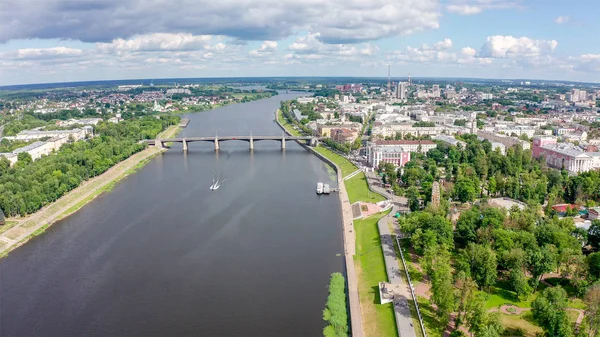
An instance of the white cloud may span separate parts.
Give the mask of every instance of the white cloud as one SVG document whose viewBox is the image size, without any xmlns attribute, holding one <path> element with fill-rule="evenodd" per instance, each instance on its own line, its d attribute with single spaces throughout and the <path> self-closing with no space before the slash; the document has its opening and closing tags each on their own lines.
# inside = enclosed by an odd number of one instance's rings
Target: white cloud
<svg viewBox="0 0 600 337">
<path fill-rule="evenodd" d="M 446 7 L 449 12 L 456 13 L 462 15 L 469 15 L 478 14 L 482 12 L 483 10 L 482 8 L 477 6 L 463 5 L 458 5 L 452 4 L 454 5 L 449 5 Z"/>
<path fill-rule="evenodd" d="M 600 54 L 586 54 L 576 57 L 572 57 L 568 58 L 568 62 L 571 64 L 573 69 L 578 71 L 589 72 L 596 72 L 600 73 Z"/>
<path fill-rule="evenodd" d="M 71 48 L 63 47 L 54 47 L 50 48 L 31 48 L 19 49 L 15 51 L 0 53 L 0 59 L 25 60 L 39 60 L 46 59 L 67 58 L 71 57 L 80 56 L 84 54 L 83 50 Z"/>
<path fill-rule="evenodd" d="M 226 1 L 188 0 L 173 1 L 169 0 L 116 0 L 90 1 L 55 0 L 19 0 L 7 2 L 0 12 L 0 41 L 37 38 L 46 39 L 69 39 L 87 42 L 108 42 L 120 39 L 129 40 L 136 36 L 145 36 L 160 32 L 174 34 L 189 33 L 195 36 L 210 35 L 221 35 L 243 40 L 277 40 L 305 31 L 319 32 L 321 40 L 327 43 L 343 43 L 374 40 L 384 37 L 408 35 L 420 31 L 439 28 L 440 9 L 438 0 L 287 0 L 283 2 L 276 0 L 230 0 Z M 152 48 L 163 48 L 160 42 Z"/>
<path fill-rule="evenodd" d="M 519 7 L 518 0 L 513 1 L 505 0 L 451 0 L 450 4 L 446 6 L 446 10 L 452 13 L 463 15 L 475 15 L 487 10 L 515 8 Z"/>
<path fill-rule="evenodd" d="M 288 49 L 294 52 L 294 58 L 313 60 L 321 58 L 321 55 L 327 55 L 331 57 L 344 58 L 344 59 L 362 57 L 368 57 L 376 55 L 380 50 L 377 46 L 370 44 L 326 44 L 320 40 L 321 34 L 319 33 L 309 33 L 305 36 L 300 36 L 294 42 L 289 45 Z"/>
<path fill-rule="evenodd" d="M 264 41 L 259 48 L 255 50 L 251 50 L 249 53 L 252 55 L 257 56 L 265 56 L 273 54 L 277 50 L 278 42 L 276 41 Z"/>
<path fill-rule="evenodd" d="M 479 55 L 483 57 L 500 58 L 531 58 L 549 55 L 555 50 L 558 44 L 556 40 L 536 40 L 526 37 L 517 38 L 510 36 L 490 36 L 481 48 Z"/>
<path fill-rule="evenodd" d="M 570 21 L 570 17 L 568 16 L 558 16 L 554 21 L 555 23 L 560 24 L 564 24 L 569 22 Z"/>
<path fill-rule="evenodd" d="M 140 35 L 134 36 L 129 39 L 116 39 L 109 43 L 96 43 L 97 49 L 102 52 L 127 52 L 150 51 L 170 51 L 193 50 L 198 50 L 206 48 L 208 42 L 210 42 L 212 37 L 207 35 L 199 35 L 195 36 L 191 34 L 187 33 L 172 34 L 168 33 L 154 33 L 152 34 Z"/>
</svg>

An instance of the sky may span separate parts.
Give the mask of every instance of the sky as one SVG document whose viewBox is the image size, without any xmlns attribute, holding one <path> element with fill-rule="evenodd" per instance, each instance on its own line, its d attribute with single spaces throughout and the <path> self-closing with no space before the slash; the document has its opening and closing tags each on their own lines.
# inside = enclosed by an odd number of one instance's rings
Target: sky
<svg viewBox="0 0 600 337">
<path fill-rule="evenodd" d="M 0 85 L 99 80 L 202 77 L 339 76 L 386 77 L 389 65 L 393 77 L 459 77 L 560 80 L 600 82 L 600 46 L 598 42 L 600 1 L 592 0 L 220 0 L 0 0 Z"/>
</svg>

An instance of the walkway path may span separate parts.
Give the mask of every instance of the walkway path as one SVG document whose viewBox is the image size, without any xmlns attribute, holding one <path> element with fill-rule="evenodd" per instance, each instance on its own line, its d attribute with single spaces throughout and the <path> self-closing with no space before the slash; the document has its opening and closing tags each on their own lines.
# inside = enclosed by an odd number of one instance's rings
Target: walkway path
<svg viewBox="0 0 600 337">
<path fill-rule="evenodd" d="M 347 180 L 357 175 L 363 171 L 360 169 L 357 170 L 344 177 L 343 180 Z"/>
<path fill-rule="evenodd" d="M 392 211 L 387 215 L 379 220 L 378 225 L 386 269 L 388 277 L 389 283 L 404 285 L 400 288 L 403 290 L 400 296 L 395 296 L 393 305 L 395 314 L 397 327 L 399 336 L 404 337 L 416 337 L 415 330 L 413 325 L 408 301 L 411 299 L 410 291 L 408 287 L 408 283 L 403 279 L 401 271 L 398 264 L 398 260 L 394 246 L 394 240 L 390 230 L 390 224 L 394 222 L 393 216 L 396 209 L 392 207 Z"/>
</svg>

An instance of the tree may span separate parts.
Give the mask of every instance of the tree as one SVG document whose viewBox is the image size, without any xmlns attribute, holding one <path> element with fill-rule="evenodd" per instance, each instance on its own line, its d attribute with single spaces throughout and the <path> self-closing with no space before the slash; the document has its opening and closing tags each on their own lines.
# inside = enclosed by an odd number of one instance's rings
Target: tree
<svg viewBox="0 0 600 337">
<path fill-rule="evenodd" d="M 414 186 L 412 186 L 408 188 L 406 192 L 406 196 L 408 200 L 408 205 L 411 211 L 415 212 L 415 211 L 419 210 L 420 206 L 419 197 L 420 196 L 418 188 Z"/>
<path fill-rule="evenodd" d="M 534 318 L 543 329 L 546 337 L 573 337 L 573 330 L 572 328 L 565 310 L 567 306 L 567 293 L 561 286 L 547 288 L 536 298 L 532 304 L 532 312 Z"/>
<path fill-rule="evenodd" d="M 457 310 L 456 327 L 458 328 L 462 323 L 467 313 L 468 308 L 472 305 L 476 295 L 477 285 L 465 272 L 461 271 L 456 276 L 454 286 L 456 290 L 455 293 L 455 297 L 457 300 Z"/>
<path fill-rule="evenodd" d="M 326 307 L 323 312 L 323 319 L 330 324 L 324 328 L 323 333 L 324 337 L 337 337 L 348 336 L 348 321 L 346 305 L 345 284 L 344 276 L 340 273 L 333 273 L 331 277 L 329 288 L 329 293 L 326 304 Z"/>
<path fill-rule="evenodd" d="M 5 216 L 3 211 L 0 207 L 0 225 L 5 225 Z"/>
<path fill-rule="evenodd" d="M 533 286 L 534 290 L 536 289 L 540 279 L 543 274 L 552 271 L 556 263 L 556 253 L 546 245 L 540 249 L 541 248 L 534 249 L 529 251 L 529 257 L 528 255 L 529 263 L 529 270 L 532 276 Z"/>
<path fill-rule="evenodd" d="M 33 162 L 32 158 L 30 154 L 26 152 L 20 152 L 17 156 L 19 166 L 24 166 L 32 162 Z"/>
<path fill-rule="evenodd" d="M 472 277 L 480 288 L 484 288 L 489 287 L 495 283 L 497 275 L 497 261 L 495 252 L 490 247 L 471 243 L 466 247 L 468 248 L 462 250 L 459 256 L 459 261 L 457 261 L 457 269 L 462 270 Z"/>
<path fill-rule="evenodd" d="M 480 220 L 481 214 L 477 208 L 471 208 L 469 211 L 462 212 L 456 224 L 455 240 L 457 245 L 461 247 L 465 247 L 469 243 L 476 242 L 477 238 L 477 230 L 480 226 L 478 224 Z"/>
<path fill-rule="evenodd" d="M 455 191 L 454 192 L 456 196 L 460 201 L 464 203 L 466 202 L 475 200 L 478 193 L 478 188 L 477 183 L 470 179 L 463 177 L 458 180 L 454 187 Z"/>
<path fill-rule="evenodd" d="M 586 305 L 586 309 L 585 314 L 588 326 L 588 337 L 598 336 L 600 332 L 600 284 L 595 284 L 588 289 L 584 297 L 584 301 Z"/>
<path fill-rule="evenodd" d="M 504 330 L 499 313 L 489 313 L 485 307 L 485 300 L 480 296 L 478 296 L 467 310 L 467 320 L 469 327 L 469 331 L 476 337 L 499 337 Z"/>
<path fill-rule="evenodd" d="M 588 244 L 589 244 L 596 249 L 600 249 L 600 220 L 593 220 L 591 225 L 588 231 Z"/>
<path fill-rule="evenodd" d="M 432 300 L 437 306 L 438 317 L 440 318 L 444 326 L 448 323 L 452 311 L 454 307 L 454 291 L 452 283 L 452 271 L 450 263 L 450 253 L 444 249 L 440 249 L 433 263 L 432 268 L 431 282 Z"/>
<path fill-rule="evenodd" d="M 588 268 L 590 276 L 593 280 L 600 280 L 600 252 L 595 252 L 597 253 L 590 254 L 587 258 Z"/>
</svg>

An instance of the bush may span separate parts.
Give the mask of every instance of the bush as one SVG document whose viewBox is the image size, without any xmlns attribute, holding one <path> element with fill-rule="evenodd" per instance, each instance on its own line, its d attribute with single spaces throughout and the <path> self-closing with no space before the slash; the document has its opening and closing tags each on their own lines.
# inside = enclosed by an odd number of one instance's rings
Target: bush
<svg viewBox="0 0 600 337">
<path fill-rule="evenodd" d="M 323 333 L 324 337 L 335 337 L 348 336 L 348 317 L 346 304 L 345 281 L 344 276 L 340 273 L 333 273 L 329 285 L 329 293 L 326 304 L 326 307 L 323 312 L 323 319 L 330 324 L 324 328 Z"/>
</svg>

